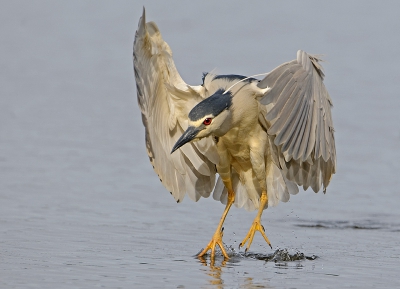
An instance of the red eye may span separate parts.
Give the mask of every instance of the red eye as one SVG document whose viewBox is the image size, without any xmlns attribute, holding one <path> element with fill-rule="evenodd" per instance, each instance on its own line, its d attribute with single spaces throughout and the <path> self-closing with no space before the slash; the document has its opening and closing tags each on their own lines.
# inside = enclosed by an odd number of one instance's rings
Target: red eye
<svg viewBox="0 0 400 289">
<path fill-rule="evenodd" d="M 212 118 L 206 118 L 203 122 L 204 125 L 210 125 L 212 121 Z"/>
</svg>

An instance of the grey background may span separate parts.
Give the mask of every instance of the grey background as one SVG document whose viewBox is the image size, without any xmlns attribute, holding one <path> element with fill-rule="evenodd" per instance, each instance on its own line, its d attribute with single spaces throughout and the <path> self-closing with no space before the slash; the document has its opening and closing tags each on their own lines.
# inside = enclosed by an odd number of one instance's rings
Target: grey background
<svg viewBox="0 0 400 289">
<path fill-rule="evenodd" d="M 3 1 L 0 10 L 0 287 L 5 288 L 254 288 L 327 288 L 399 286 L 400 178 L 400 99 L 399 62 L 400 35 L 399 4 L 395 1 L 220 1 L 216 2 L 148 1 Z M 201 73 L 216 68 L 218 72 L 250 75 L 269 71 L 278 65 L 295 58 L 297 49 L 325 55 L 326 84 L 334 103 L 333 115 L 336 132 L 338 168 L 326 195 L 302 191 L 288 203 L 266 210 L 262 221 L 273 246 L 318 256 L 317 260 L 274 264 L 240 257 L 223 264 L 218 258 L 216 266 L 206 266 L 193 257 L 209 241 L 224 207 L 210 198 L 194 203 L 187 198 L 178 206 L 159 182 L 148 161 L 144 145 L 144 131 L 137 105 L 132 65 L 132 41 L 144 4 L 149 22 L 154 19 L 172 50 L 177 67 L 186 82 L 193 85 L 201 83 Z M 256 214 L 233 208 L 226 220 L 224 242 L 236 249 Z M 258 234 L 251 248 L 254 253 L 266 254 L 272 252 Z"/>
</svg>

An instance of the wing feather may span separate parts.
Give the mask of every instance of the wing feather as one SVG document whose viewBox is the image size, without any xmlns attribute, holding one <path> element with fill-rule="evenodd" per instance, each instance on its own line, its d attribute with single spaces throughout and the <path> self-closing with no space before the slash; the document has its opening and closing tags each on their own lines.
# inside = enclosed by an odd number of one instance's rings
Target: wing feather
<svg viewBox="0 0 400 289">
<path fill-rule="evenodd" d="M 284 70 L 274 84 L 275 85 L 268 94 L 272 97 L 268 98 L 263 98 L 260 102 L 265 105 L 267 105 L 270 103 L 276 103 L 277 100 L 279 95 L 277 92 L 279 92 L 283 90 L 287 85 L 287 84 L 290 80 L 292 78 L 290 73 L 288 70 Z M 276 110 L 275 111 L 270 113 L 275 116 L 274 112 L 278 113 L 280 111 Z M 263 88 L 265 88 L 269 85 L 267 85 Z"/>
<path fill-rule="evenodd" d="M 281 113 L 285 106 L 287 110 L 288 109 L 286 106 L 288 100 L 293 93 L 298 93 L 294 90 L 296 89 L 296 85 L 295 80 L 288 75 L 286 79 L 289 79 L 281 94 L 282 96 L 281 98 L 277 99 L 277 101 L 273 107 L 269 112 L 269 120 L 275 119 L 277 116 L 281 114 Z M 274 123 L 279 123 L 280 125 L 276 124 L 277 128 L 275 129 L 281 129 L 282 127 L 282 122 L 280 122 L 281 118 L 279 118 L 277 122 Z M 272 126 L 270 130 L 273 130 Z M 285 81 L 285 79 L 282 80 Z M 293 100 L 293 98 L 290 99 Z M 293 108 L 293 106 L 290 107 Z"/>
<path fill-rule="evenodd" d="M 283 151 L 288 151 L 289 156 L 293 156 L 293 149 L 295 148 L 293 144 L 295 143 L 298 135 L 300 123 L 299 123 L 303 113 L 305 106 L 304 107 L 305 99 L 306 98 L 299 97 L 297 98 L 293 98 L 296 102 L 293 108 L 293 110 L 289 111 L 284 111 L 285 117 L 281 118 L 286 120 L 287 121 L 284 125 L 282 129 L 283 130 L 284 130 L 292 124 L 292 128 L 290 136 L 287 141 L 283 143 L 282 148 Z M 275 141 L 275 144 L 280 144 Z"/>
<path fill-rule="evenodd" d="M 274 142 L 277 143 L 285 143 L 291 135 L 293 132 L 294 127 L 294 123 L 292 121 L 290 125 L 285 125 L 287 121 L 287 119 L 281 117 L 275 121 L 271 127 L 269 131 L 269 134 L 277 134 L 278 132 L 282 132 L 275 138 Z M 287 103 L 285 107 L 285 113 L 291 113 L 299 101 L 299 99 L 295 97 L 291 97 Z M 295 89 L 292 94 L 293 95 L 297 95 L 300 89 L 299 87 L 295 87 Z M 295 116 L 294 114 L 293 117 Z"/>
<path fill-rule="evenodd" d="M 203 99 L 201 88 L 191 87 L 184 82 L 177 71 L 172 58 L 172 53 L 169 46 L 163 39 L 156 24 L 152 22 L 146 23 L 144 10 L 135 36 L 133 52 L 134 72 L 136 83 L 138 103 L 142 113 L 142 119 L 145 130 L 146 149 L 151 163 L 163 184 L 179 203 L 187 193 L 196 202 L 201 196 L 208 197 L 212 191 L 215 183 L 215 176 L 216 172 L 215 165 L 218 161 L 218 156 L 213 140 L 209 138 L 202 139 L 201 141 L 183 146 L 173 154 L 170 154 L 171 149 L 178 139 L 187 128 L 187 116 L 192 107 Z"/>
<path fill-rule="evenodd" d="M 307 100 L 305 97 L 303 100 L 302 107 L 300 108 L 302 112 L 299 119 L 296 134 L 297 134 L 293 140 L 293 142 L 295 142 L 292 147 L 292 152 L 294 160 L 295 159 L 299 159 L 300 157 L 302 146 L 307 142 L 303 142 L 303 139 L 304 133 L 307 117 L 307 115 L 309 111 L 309 105 L 306 104 Z"/>
<path fill-rule="evenodd" d="M 336 170 L 336 155 L 333 124 L 331 113 L 332 102 L 323 82 L 324 75 L 319 56 L 310 55 L 300 50 L 297 54 L 297 59 L 283 64 L 272 71 L 257 85 L 261 88 L 272 88 L 258 101 L 266 107 L 265 119 L 269 126 L 267 131 L 277 149 L 277 156 L 285 177 L 306 189 L 310 187 L 317 193 L 323 185 L 324 192 Z"/>
</svg>

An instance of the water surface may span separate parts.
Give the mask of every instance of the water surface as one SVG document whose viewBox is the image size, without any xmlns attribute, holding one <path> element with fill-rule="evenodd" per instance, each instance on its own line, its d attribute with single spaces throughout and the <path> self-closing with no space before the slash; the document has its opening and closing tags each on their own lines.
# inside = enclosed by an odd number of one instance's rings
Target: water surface
<svg viewBox="0 0 400 289">
<path fill-rule="evenodd" d="M 0 265 L 0 286 L 6 288 L 354 288 L 399 287 L 400 235 L 399 189 L 400 149 L 400 107 L 398 71 L 400 40 L 397 2 L 346 1 L 322 4 L 318 1 L 286 2 L 257 2 L 223 1 L 209 5 L 205 3 L 108 1 L 13 1 L 3 4 L 0 13 Z M 237 249 L 247 231 L 256 213 L 232 208 L 225 223 L 224 240 L 233 257 L 228 262 L 217 256 L 213 265 L 208 258 L 201 260 L 193 257 L 211 238 L 224 207 L 210 198 L 195 203 L 186 198 L 179 206 L 158 181 L 147 159 L 144 144 L 144 131 L 137 106 L 132 64 L 132 42 L 143 4 L 146 6 L 148 19 L 156 21 L 174 53 L 177 68 L 187 83 L 200 84 L 202 73 L 217 68 L 218 72 L 249 75 L 265 72 L 295 57 L 297 49 L 325 54 L 326 85 L 334 102 L 333 114 L 336 132 L 338 168 L 326 195 L 302 191 L 288 202 L 264 211 L 263 222 L 273 250 L 257 234 L 248 255 Z"/>
</svg>

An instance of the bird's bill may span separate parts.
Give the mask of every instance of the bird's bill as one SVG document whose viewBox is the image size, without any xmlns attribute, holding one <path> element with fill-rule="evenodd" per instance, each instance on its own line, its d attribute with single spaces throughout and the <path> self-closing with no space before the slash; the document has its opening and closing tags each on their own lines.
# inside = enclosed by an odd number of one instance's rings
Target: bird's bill
<svg viewBox="0 0 400 289">
<path fill-rule="evenodd" d="M 188 127 L 188 128 L 178 140 L 172 149 L 171 154 L 179 148 L 185 144 L 191 141 L 196 137 L 200 130 L 198 128 L 191 126 Z"/>
</svg>

